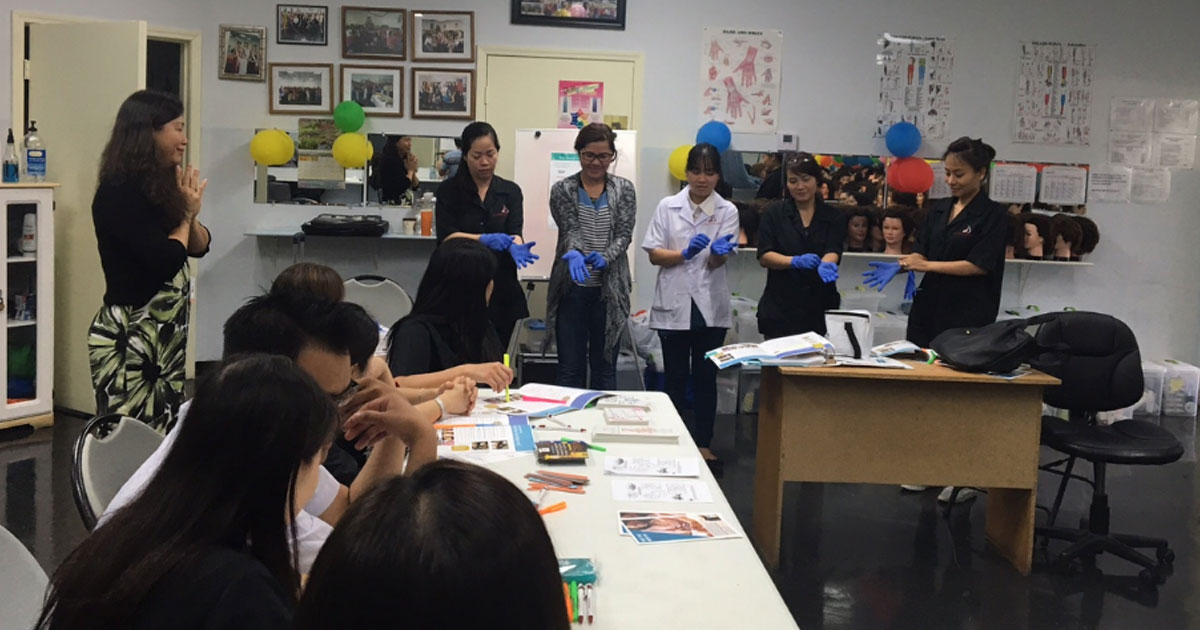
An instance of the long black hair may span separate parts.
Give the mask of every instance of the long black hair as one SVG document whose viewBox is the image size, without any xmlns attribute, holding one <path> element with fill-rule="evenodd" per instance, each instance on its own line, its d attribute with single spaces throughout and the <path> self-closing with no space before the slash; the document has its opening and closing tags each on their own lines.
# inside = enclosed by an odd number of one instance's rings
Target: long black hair
<svg viewBox="0 0 1200 630">
<path fill-rule="evenodd" d="M 961 160 L 977 172 L 984 171 L 985 175 L 990 170 L 990 166 L 996 155 L 995 149 L 980 139 L 973 139 L 965 136 L 957 139 L 949 144 L 943 155 L 943 160 L 952 155 Z"/>
<path fill-rule="evenodd" d="M 333 439 L 338 414 L 330 397 L 292 361 L 282 356 L 245 355 L 229 359 L 198 386 L 188 417 L 157 473 L 134 501 L 116 512 L 75 549 L 54 574 L 37 628 L 78 629 L 132 627 L 141 602 L 168 572 L 194 564 L 213 545 L 245 546 L 290 595 L 299 593 L 299 579 L 295 561 L 294 527 L 285 517 L 296 512 L 295 486 L 301 466 L 312 461 Z"/>
<path fill-rule="evenodd" d="M 497 152 L 501 149 L 496 131 L 489 123 L 482 121 L 476 121 L 469 124 L 464 128 L 460 137 L 460 149 L 463 153 L 463 161 L 456 173 L 456 177 L 465 180 L 471 180 L 470 167 L 466 157 L 475 141 L 481 138 L 490 137 L 494 144 Z"/>
<path fill-rule="evenodd" d="M 119 185 L 133 182 L 150 201 L 163 212 L 162 226 L 169 231 L 179 225 L 187 216 L 186 202 L 177 184 L 175 167 L 161 154 L 153 134 L 183 114 L 183 103 L 172 94 L 148 90 L 142 90 L 132 94 L 122 103 L 100 162 L 99 185 Z"/>
<path fill-rule="evenodd" d="M 352 505 L 318 555 L 297 612 L 296 629 L 371 628 L 395 626 L 397 611 L 402 611 L 405 626 L 429 630 L 487 627 L 521 628 L 528 630 L 566 630 L 569 626 L 555 553 L 541 517 L 521 491 L 501 476 L 481 467 L 453 460 L 443 460 L 424 466 L 412 477 L 396 477 L 381 484 Z"/>
<path fill-rule="evenodd" d="M 419 285 L 412 312 L 393 325 L 388 340 L 388 361 L 391 365 L 393 353 L 404 351 L 394 346 L 395 332 L 411 318 L 432 318 L 448 323 L 452 336 L 448 343 L 466 363 L 498 361 L 502 351 L 489 319 L 486 291 L 495 274 L 497 263 L 495 255 L 485 246 L 473 239 L 454 238 L 445 240 L 434 252 Z"/>
</svg>

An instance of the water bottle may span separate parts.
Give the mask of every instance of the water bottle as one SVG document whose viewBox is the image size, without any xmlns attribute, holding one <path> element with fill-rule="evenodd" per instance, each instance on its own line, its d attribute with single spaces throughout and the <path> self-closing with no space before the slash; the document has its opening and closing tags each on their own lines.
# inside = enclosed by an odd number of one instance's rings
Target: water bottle
<svg viewBox="0 0 1200 630">
<path fill-rule="evenodd" d="M 25 165 L 26 176 L 30 182 L 44 182 L 46 178 L 46 151 L 41 139 L 37 134 L 36 121 L 31 121 L 29 129 L 24 139 Z"/>
<path fill-rule="evenodd" d="M 9 127 L 8 132 L 3 164 L 3 183 L 19 183 L 19 161 L 16 150 L 13 132 Z"/>
</svg>

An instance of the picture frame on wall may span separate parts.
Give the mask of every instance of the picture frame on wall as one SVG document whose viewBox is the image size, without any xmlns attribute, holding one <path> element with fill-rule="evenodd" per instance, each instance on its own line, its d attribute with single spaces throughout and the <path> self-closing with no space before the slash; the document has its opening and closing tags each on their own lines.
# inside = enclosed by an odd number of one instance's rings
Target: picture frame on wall
<svg viewBox="0 0 1200 630">
<path fill-rule="evenodd" d="M 412 42 L 412 60 L 418 62 L 475 62 L 475 42 L 474 11 L 440 11 L 412 10 L 411 15 L 410 38 Z"/>
<path fill-rule="evenodd" d="M 399 66 L 373 66 L 342 64 L 340 68 L 340 79 L 339 102 L 350 100 L 360 104 L 367 116 L 392 117 L 402 117 L 404 95 L 403 82 L 404 68 Z"/>
<path fill-rule="evenodd" d="M 574 0 L 570 2 L 527 0 L 511 0 L 511 24 L 574 27 L 625 30 L 627 0 Z"/>
<path fill-rule="evenodd" d="M 328 44 L 328 6 L 293 4 L 277 4 L 276 38 L 277 44 L 296 45 L 314 45 L 323 46 Z"/>
<path fill-rule="evenodd" d="M 218 50 L 219 54 L 218 79 L 261 82 L 265 80 L 267 63 L 266 56 L 267 35 L 265 26 L 219 25 Z"/>
<path fill-rule="evenodd" d="M 400 60 L 406 59 L 408 29 L 406 9 L 344 6 L 342 10 L 342 57 L 349 58 Z"/>
<path fill-rule="evenodd" d="M 334 105 L 334 96 L 333 64 L 301 63 L 270 63 L 268 68 L 269 76 L 270 114 L 332 114 Z"/>
<path fill-rule="evenodd" d="M 411 68 L 411 82 L 413 87 L 412 108 L 412 117 L 416 119 L 473 119 L 475 111 L 475 73 L 473 69 L 437 68 Z"/>
</svg>

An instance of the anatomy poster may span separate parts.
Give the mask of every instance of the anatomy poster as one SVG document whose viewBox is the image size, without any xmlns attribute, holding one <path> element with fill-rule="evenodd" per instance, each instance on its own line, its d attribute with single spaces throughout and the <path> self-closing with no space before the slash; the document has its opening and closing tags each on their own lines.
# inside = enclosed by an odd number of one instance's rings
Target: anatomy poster
<svg viewBox="0 0 1200 630">
<path fill-rule="evenodd" d="M 1016 95 L 1014 141 L 1020 143 L 1085 146 L 1090 143 L 1090 109 L 1092 97 L 1093 68 L 1095 49 L 1092 45 L 1034 42 L 1021 43 L 1020 66 Z"/>
<path fill-rule="evenodd" d="M 880 51 L 876 58 L 881 70 L 879 85 L 877 116 L 874 137 L 884 137 L 891 126 L 899 122 L 915 123 L 925 139 L 940 139 L 945 137 L 949 117 L 952 76 L 954 61 L 952 48 L 944 38 L 896 36 L 886 34 L 880 40 Z"/>
<path fill-rule="evenodd" d="M 780 30 L 758 30 L 705 28 L 701 59 L 702 119 L 723 121 L 736 133 L 772 133 L 776 130 L 780 95 L 781 63 L 783 36 Z"/>
</svg>

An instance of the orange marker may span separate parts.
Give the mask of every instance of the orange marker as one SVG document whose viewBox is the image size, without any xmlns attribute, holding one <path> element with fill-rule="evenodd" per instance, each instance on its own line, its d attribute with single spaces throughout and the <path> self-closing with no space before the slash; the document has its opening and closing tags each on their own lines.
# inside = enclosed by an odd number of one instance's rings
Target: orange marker
<svg viewBox="0 0 1200 630">
<path fill-rule="evenodd" d="M 573 622 L 574 617 L 574 613 L 571 600 L 568 583 L 563 582 L 563 591 L 565 602 L 566 607 L 568 614 L 568 618 Z"/>
<path fill-rule="evenodd" d="M 538 510 L 539 514 L 544 515 L 559 511 L 565 510 L 567 506 L 566 502 L 560 502 Z"/>
</svg>

